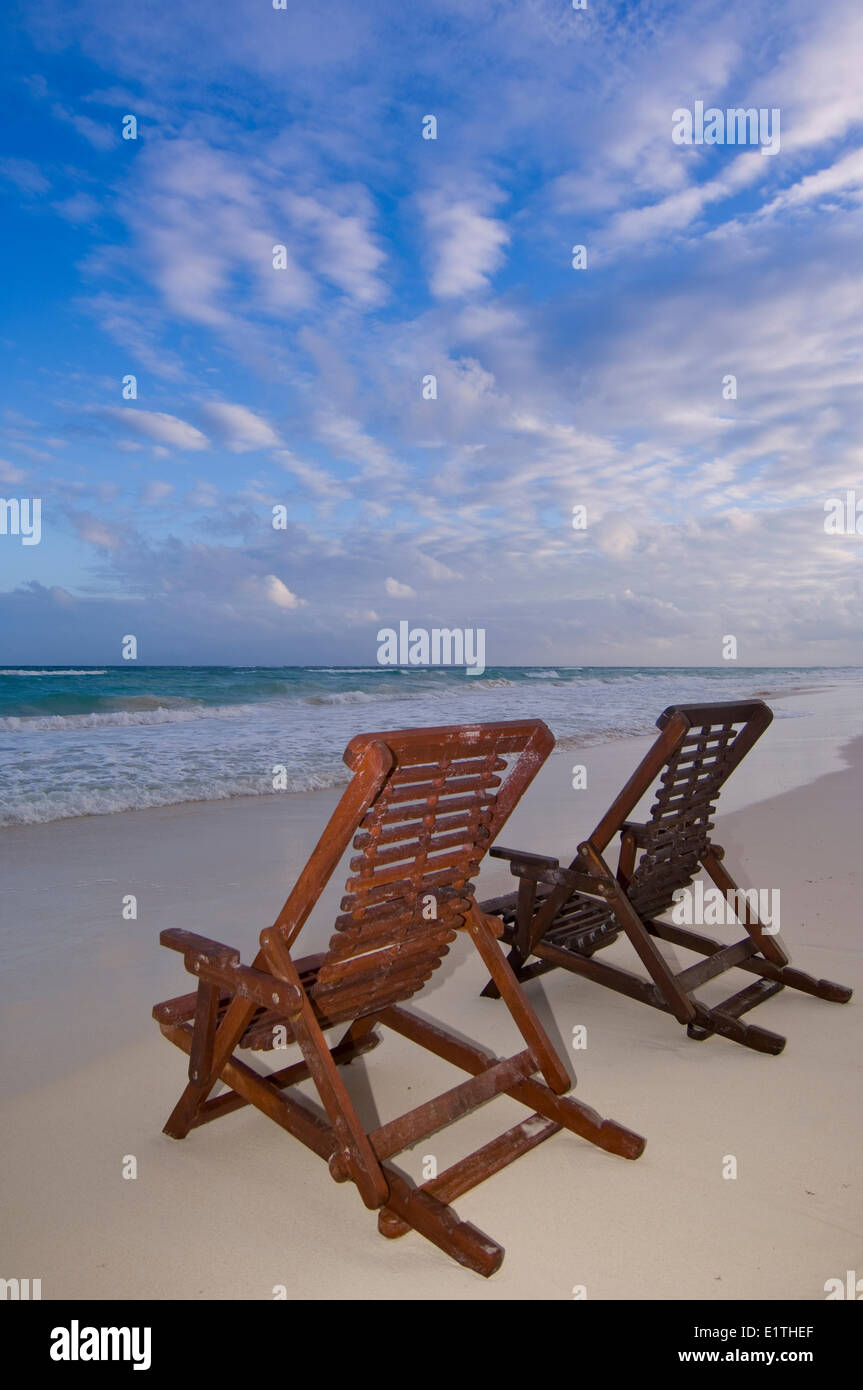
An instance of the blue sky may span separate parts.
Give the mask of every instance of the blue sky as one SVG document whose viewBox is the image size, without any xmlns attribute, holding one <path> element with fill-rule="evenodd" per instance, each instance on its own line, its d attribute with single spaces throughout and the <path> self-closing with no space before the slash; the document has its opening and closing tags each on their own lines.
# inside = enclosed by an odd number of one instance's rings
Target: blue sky
<svg viewBox="0 0 863 1390">
<path fill-rule="evenodd" d="M 381 0 L 289 0 L 284 12 L 267 0 L 157 0 L 128 7 L 106 0 L 51 0 L 13 8 L 3 40 L 7 122 L 0 149 L 4 209 L 0 493 L 42 499 L 41 544 L 0 535 L 0 661 L 119 662 L 121 637 L 136 633 L 142 662 L 373 663 L 382 625 L 486 627 L 488 663 L 719 664 L 723 635 L 737 635 L 741 664 L 863 663 L 860 537 L 824 534 L 824 501 L 852 489 L 863 502 L 863 146 L 863 12 L 857 0 L 657 3 L 480 0 L 412 6 Z M 673 143 L 672 112 L 695 105 L 780 109 L 780 150 Z M 587 506 L 587 530 L 572 529 L 573 505 Z M 587 269 L 571 267 L 573 245 L 587 246 Z M 138 119 L 138 139 L 120 138 L 127 114 Z M 287 529 L 272 529 L 273 506 L 287 508 Z M 424 116 L 436 116 L 437 140 L 422 139 Z M 437 400 L 422 399 L 426 375 L 437 377 Z M 137 400 L 121 395 L 126 375 L 137 377 Z M 722 397 L 727 374 L 737 377 L 737 399 Z M 273 269 L 273 246 L 286 247 L 286 268 Z"/>
</svg>

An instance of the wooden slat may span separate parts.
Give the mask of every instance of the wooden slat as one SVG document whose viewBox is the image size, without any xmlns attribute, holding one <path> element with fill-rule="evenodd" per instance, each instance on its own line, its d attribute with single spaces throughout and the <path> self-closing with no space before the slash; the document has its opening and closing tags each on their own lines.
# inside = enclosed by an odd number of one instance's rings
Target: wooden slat
<svg viewBox="0 0 863 1390">
<path fill-rule="evenodd" d="M 407 865 L 403 862 L 391 867 L 378 869 L 376 859 L 366 858 L 366 871 L 349 877 L 346 882 L 346 892 L 366 895 L 392 885 L 421 882 L 434 872 L 438 873 L 459 868 L 475 873 L 478 868 L 481 851 L 474 843 L 463 843 L 456 849 L 451 848 L 437 853 L 437 847 L 433 843 L 415 859 L 409 876 L 405 877 Z"/>
<path fill-rule="evenodd" d="M 689 992 L 711 979 L 738 965 L 744 960 L 753 954 L 756 949 L 752 939 L 748 937 L 724 948 L 678 973 L 677 982 L 680 988 Z"/>
<path fill-rule="evenodd" d="M 396 879 L 391 883 L 372 887 L 362 892 L 362 903 L 374 904 L 384 901 L 391 895 L 402 896 L 408 894 L 420 896 L 430 893 L 438 886 L 445 886 L 453 884 L 460 887 L 463 881 L 476 875 L 478 868 L 478 859 L 464 863 L 462 874 L 451 870 L 460 866 L 456 865 L 451 868 L 425 873 L 418 879 Z M 359 897 L 359 893 L 351 893 L 342 898 L 340 906 L 343 911 L 353 911 Z"/>
<path fill-rule="evenodd" d="M 341 937 L 347 938 L 368 930 L 369 940 L 375 936 L 375 924 L 395 930 L 424 923 L 422 895 L 412 892 L 408 897 L 394 897 L 377 904 L 367 905 L 352 899 L 352 908 L 336 917 L 334 924 L 336 932 L 330 943 L 330 951 L 346 949 Z M 469 884 L 441 884 L 436 887 L 434 895 L 439 917 L 446 911 L 447 916 L 453 917 L 468 910 L 474 889 Z"/>
<path fill-rule="evenodd" d="M 741 990 L 715 1007 L 715 1011 L 733 1018 L 738 1018 L 769 998 L 780 992 L 786 987 L 778 981 L 770 981 L 762 978 Z"/>
<path fill-rule="evenodd" d="M 450 778 L 445 771 L 441 771 L 434 779 L 426 783 L 399 785 L 397 779 L 393 779 L 383 799 L 389 806 L 422 798 L 435 805 L 444 803 L 444 799 L 460 794 L 497 787 L 501 784 L 501 778 L 491 773 L 482 773 L 470 777 Z"/>
<path fill-rule="evenodd" d="M 461 847 L 470 848 L 475 842 L 475 837 L 466 829 L 447 835 L 437 835 L 432 831 L 420 837 L 387 849 L 373 848 L 368 855 L 358 855 L 351 860 L 349 866 L 352 872 L 356 873 L 367 866 L 371 857 L 375 866 L 414 860 L 421 855 L 439 853 L 446 849 Z"/>
<path fill-rule="evenodd" d="M 334 991 L 314 1001 L 323 1019 L 331 1021 L 340 1021 L 378 1011 L 391 1004 L 405 1001 L 420 989 L 430 978 L 449 948 L 443 948 L 438 956 L 426 966 L 394 971 L 385 979 L 377 981 L 365 981 L 355 987 L 345 986 L 340 990 Z"/>
<path fill-rule="evenodd" d="M 487 818 L 491 808 L 476 814 L 475 805 L 466 810 L 449 816 L 445 807 L 426 810 L 421 818 L 385 828 L 379 828 L 375 832 L 361 831 L 354 837 L 353 846 L 358 850 L 374 844 L 394 843 L 407 838 L 418 838 L 427 832 L 436 834 L 459 830 L 470 831 L 475 824 L 478 836 L 488 839 Z"/>
<path fill-rule="evenodd" d="M 608 1151 L 630 1159 L 637 1158 L 644 1149 L 645 1139 L 611 1120 L 604 1120 L 596 1111 L 567 1095 L 556 1094 L 547 1086 L 532 1078 L 515 1083 L 507 1093 L 540 1114 Z M 380 1013 L 379 1022 L 458 1066 L 474 1074 L 487 1069 L 489 1058 L 482 1050 L 447 1031 L 396 1006 Z"/>
<path fill-rule="evenodd" d="M 369 813 L 363 820 L 362 825 L 364 829 L 379 825 L 389 825 L 410 818 L 421 818 L 428 808 L 425 803 L 421 803 L 389 808 L 385 804 Z M 444 812 L 453 814 L 458 811 L 466 810 L 471 811 L 493 810 L 495 804 L 493 796 L 458 796 L 437 803 Z"/>
<path fill-rule="evenodd" d="M 532 1115 L 423 1184 L 421 1189 L 448 1205 L 549 1138 L 562 1131 L 562 1126 L 537 1114 Z M 406 1234 L 410 1228 L 388 1208 L 384 1208 L 379 1215 L 379 1231 L 390 1239 Z"/>
<path fill-rule="evenodd" d="M 439 955 L 445 946 L 454 941 L 457 933 L 444 928 L 436 931 L 416 932 L 410 939 L 390 940 L 375 949 L 360 950 L 350 957 L 342 957 L 328 964 L 320 971 L 312 991 L 313 998 L 319 999 L 326 993 L 350 983 L 356 986 L 366 977 L 372 980 L 385 977 L 393 966 L 403 969 L 416 967 Z"/>
<path fill-rule="evenodd" d="M 458 1118 L 475 1110 L 536 1070 L 536 1063 L 530 1051 L 525 1051 L 499 1062 L 429 1101 L 418 1106 L 370 1133 L 369 1138 L 378 1157 L 382 1160 L 394 1155 L 444 1128 Z"/>
<path fill-rule="evenodd" d="M 488 755 L 484 755 L 475 758 L 448 760 L 442 759 L 438 762 L 425 763 L 406 767 L 398 766 L 391 780 L 400 783 L 432 781 L 443 767 L 448 776 L 470 775 L 489 765 L 491 770 L 498 771 L 505 769 L 507 765 L 505 759 Z"/>
</svg>

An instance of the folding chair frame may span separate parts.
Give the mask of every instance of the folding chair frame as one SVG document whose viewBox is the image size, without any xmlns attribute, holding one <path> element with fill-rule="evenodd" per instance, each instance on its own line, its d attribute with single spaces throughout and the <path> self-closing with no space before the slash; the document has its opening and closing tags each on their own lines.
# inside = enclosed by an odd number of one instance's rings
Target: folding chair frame
<svg viewBox="0 0 863 1390">
<path fill-rule="evenodd" d="M 501 926 L 473 903 L 468 885 L 462 929 L 468 932 L 526 1044 L 526 1049 L 503 1060 L 386 999 L 386 969 L 399 947 L 393 947 L 370 988 L 384 991 L 382 1007 L 361 1008 L 335 1046 L 329 1048 L 324 1033 L 338 1021 L 327 1018 L 313 996 L 330 953 L 294 960 L 289 949 L 346 847 L 387 780 L 395 760 L 388 744 L 406 736 L 382 734 L 354 740 L 345 757 L 356 773 L 319 844 L 275 924 L 261 933 L 261 948 L 252 966 L 242 966 L 237 950 L 176 928 L 161 933 L 162 944 L 183 953 L 187 970 L 198 978 L 197 992 L 156 1006 L 153 1011 L 164 1035 L 189 1056 L 189 1082 L 165 1126 L 165 1133 L 179 1140 L 193 1129 L 251 1103 L 325 1160 L 335 1181 L 354 1181 L 366 1206 L 379 1212 L 379 1232 L 392 1239 L 413 1228 L 461 1264 L 487 1277 L 501 1265 L 504 1248 L 454 1213 L 450 1203 L 563 1128 L 614 1154 L 633 1159 L 643 1152 L 644 1139 L 568 1096 L 571 1080 L 504 958 L 497 940 Z M 363 1127 L 339 1071 L 380 1042 L 376 1024 L 389 1028 L 468 1073 L 470 1078 L 441 1095 L 370 1131 Z M 526 1119 L 422 1185 L 416 1187 L 387 1160 L 502 1093 L 522 1103 L 532 1112 Z M 456 754 L 479 730 L 503 731 L 503 748 L 518 747 L 522 756 L 498 797 L 487 837 L 508 814 L 552 746 L 551 734 L 539 721 L 459 729 L 409 731 L 431 743 L 455 744 Z M 257 1015 L 263 1028 L 276 1018 L 300 1048 L 303 1060 L 264 1076 L 234 1055 Z M 288 1088 L 311 1078 L 327 1118 Z M 210 1093 L 219 1081 L 230 1089 L 212 1098 Z"/>
<path fill-rule="evenodd" d="M 702 1041 L 716 1034 L 774 1056 L 785 1047 L 785 1037 L 754 1025 L 741 1023 L 741 1016 L 788 986 L 832 1002 L 847 1002 L 853 990 L 791 968 L 790 956 L 778 933 L 771 933 L 723 863 L 725 850 L 708 838 L 713 804 L 730 773 L 772 721 L 772 711 L 761 701 L 670 707 L 656 721 L 662 732 L 590 838 L 578 846 L 578 854 L 567 869 L 557 859 L 493 846 L 491 856 L 508 859 L 512 872 L 520 880 L 517 894 L 486 901 L 482 910 L 505 915 L 504 938 L 511 946 L 508 962 L 521 983 L 560 967 L 671 1014 L 684 1025 L 690 1038 Z M 688 886 L 693 874 L 702 868 L 725 896 L 742 893 L 744 937 L 730 946 L 698 932 L 656 919 L 669 908 L 675 877 L 669 872 L 662 886 L 669 901 L 656 914 L 640 912 L 633 898 L 638 850 L 650 850 L 656 843 L 656 824 L 638 824 L 627 819 L 659 774 L 682 750 L 685 740 L 697 750 L 691 757 L 696 773 L 709 780 L 710 772 L 703 769 L 712 729 L 722 728 L 722 736 L 712 734 L 712 746 L 726 739 L 721 777 L 701 796 L 701 825 L 683 830 L 697 846 L 696 863 L 685 865 L 677 886 Z M 607 908 L 595 930 L 584 933 L 580 948 L 566 947 L 547 939 L 557 917 L 575 893 Z M 735 967 L 759 978 L 721 1003 L 710 1007 L 698 1000 L 693 992 L 706 982 Z M 633 946 L 650 976 L 647 980 L 619 966 L 595 959 L 595 953 L 623 932 Z M 705 959 L 675 973 L 658 950 L 653 938 L 661 940 L 704 956 Z M 675 815 L 665 808 L 673 804 L 674 782 L 661 791 L 653 815 Z M 618 866 L 615 874 L 603 855 L 614 835 L 621 832 Z M 487 997 L 498 997 L 498 990 L 492 979 L 482 993 Z M 729 742 L 732 724 L 744 726 Z"/>
</svg>

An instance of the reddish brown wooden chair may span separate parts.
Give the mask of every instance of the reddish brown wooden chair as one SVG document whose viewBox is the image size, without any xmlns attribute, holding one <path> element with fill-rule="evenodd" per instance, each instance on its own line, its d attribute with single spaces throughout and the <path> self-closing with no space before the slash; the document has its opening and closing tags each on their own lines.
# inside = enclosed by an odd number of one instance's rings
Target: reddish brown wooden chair
<svg viewBox="0 0 863 1390">
<path fill-rule="evenodd" d="M 184 955 L 187 969 L 198 978 L 197 992 L 157 1005 L 153 1012 L 165 1035 L 190 1056 L 188 1084 L 165 1127 L 166 1134 L 181 1139 L 192 1129 L 251 1103 L 327 1161 L 333 1179 L 354 1181 L 366 1206 L 379 1212 L 380 1233 L 395 1238 L 413 1228 L 462 1264 L 488 1277 L 500 1266 L 504 1249 L 455 1214 L 450 1203 L 563 1127 L 620 1156 L 638 1158 L 645 1143 L 640 1137 L 569 1097 L 570 1078 L 505 962 L 496 938 L 501 926 L 477 907 L 472 883 L 485 852 L 554 744 L 546 725 L 533 720 L 364 735 L 351 740 L 344 757 L 354 776 L 275 923 L 260 934 L 261 948 L 251 966 L 243 966 L 236 950 L 180 929 L 162 932 L 161 942 Z M 461 928 L 467 932 L 498 988 L 526 1045 L 518 1054 L 503 1060 L 400 1007 L 424 987 Z M 362 1125 L 338 1069 L 377 1045 L 376 1023 L 390 1028 L 468 1073 L 471 1078 L 368 1132 Z M 389 1160 L 499 1094 L 511 1096 L 534 1113 L 425 1184 L 415 1187 Z M 297 960 L 291 954 L 297 936 L 351 840 L 356 852 L 327 952 Z M 299 1046 L 303 1059 L 264 1075 L 236 1056 L 237 1049 L 266 1050 L 285 1039 Z M 309 1077 L 315 1084 L 326 1119 L 290 1088 Z M 331 1050 L 323 1034 L 340 1023 L 348 1028 Z M 230 1089 L 209 1097 L 220 1080 Z"/>
<path fill-rule="evenodd" d="M 759 1051 L 776 1054 L 786 1045 L 783 1036 L 740 1021 L 743 1014 L 788 986 L 833 1002 L 846 1002 L 853 992 L 845 986 L 813 978 L 789 966 L 790 958 L 778 935 L 765 930 L 751 897 L 735 897 L 747 935 L 730 945 L 658 918 L 669 911 L 703 868 L 725 897 L 742 892 L 723 864 L 724 850 L 710 838 L 716 801 L 727 778 L 771 722 L 773 713 L 762 701 L 671 706 L 656 720 L 661 735 L 567 869 L 554 858 L 495 847 L 490 854 L 507 859 L 520 884 L 517 892 L 482 903 L 482 911 L 502 917 L 511 967 L 522 982 L 560 966 L 671 1014 L 687 1028 L 688 1036 L 701 1041 L 716 1033 Z M 733 967 L 757 976 L 757 981 L 710 1008 L 694 996 L 697 988 Z M 594 957 L 596 953 L 624 932 L 647 968 L 650 980 Z M 656 946 L 657 939 L 702 955 L 705 959 L 675 973 Z M 638 825 L 626 819 L 658 777 L 659 782 L 648 822 Z M 602 856 L 618 831 L 621 848 L 616 875 Z M 499 997 L 493 978 L 482 993 Z"/>
</svg>

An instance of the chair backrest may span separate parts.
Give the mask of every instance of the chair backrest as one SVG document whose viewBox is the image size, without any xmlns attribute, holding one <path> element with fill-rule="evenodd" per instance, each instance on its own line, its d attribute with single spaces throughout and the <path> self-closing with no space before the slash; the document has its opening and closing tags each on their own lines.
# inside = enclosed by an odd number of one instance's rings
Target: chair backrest
<svg viewBox="0 0 863 1390">
<path fill-rule="evenodd" d="M 335 932 L 309 992 L 319 1013 L 333 1022 L 352 1019 L 407 999 L 423 986 L 445 956 L 457 928 L 463 925 L 474 893 L 473 881 L 485 853 L 554 745 L 553 735 L 541 720 L 526 720 L 365 734 L 351 740 L 343 759 L 356 772 L 320 843 L 277 923 L 292 941 L 352 837 L 355 850 Z M 305 900 L 293 901 L 306 879 Z"/>
<path fill-rule="evenodd" d="M 642 845 L 644 851 L 631 880 L 629 894 L 634 906 L 642 916 L 656 916 L 670 908 L 675 890 L 689 885 L 697 872 L 701 856 L 707 848 L 716 802 L 727 778 L 772 721 L 772 711 L 761 701 L 668 706 L 656 722 L 662 733 L 614 805 L 618 827 L 660 774 Z M 610 837 L 607 816 L 595 832 L 606 845 Z"/>
</svg>

